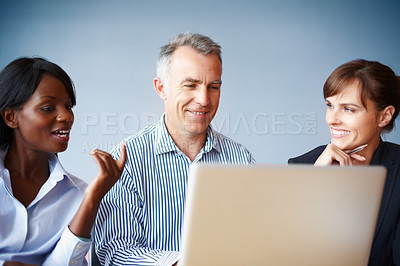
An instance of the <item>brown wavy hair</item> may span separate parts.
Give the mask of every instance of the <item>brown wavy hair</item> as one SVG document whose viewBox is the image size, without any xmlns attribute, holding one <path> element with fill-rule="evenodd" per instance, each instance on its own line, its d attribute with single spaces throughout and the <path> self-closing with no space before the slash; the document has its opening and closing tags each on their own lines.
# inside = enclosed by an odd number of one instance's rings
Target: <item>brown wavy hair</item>
<svg viewBox="0 0 400 266">
<path fill-rule="evenodd" d="M 384 128 L 387 133 L 393 129 L 395 120 L 399 113 L 400 105 L 400 78 L 396 76 L 392 69 L 387 66 L 376 61 L 369 61 L 361 59 L 350 61 L 340 66 L 333 71 L 325 82 L 323 89 L 323 94 L 325 99 L 340 93 L 350 84 L 358 81 L 361 91 L 361 101 L 365 108 L 366 99 L 371 100 L 374 104 L 376 110 L 381 111 L 390 105 L 394 106 L 395 110 L 391 120 Z"/>
</svg>

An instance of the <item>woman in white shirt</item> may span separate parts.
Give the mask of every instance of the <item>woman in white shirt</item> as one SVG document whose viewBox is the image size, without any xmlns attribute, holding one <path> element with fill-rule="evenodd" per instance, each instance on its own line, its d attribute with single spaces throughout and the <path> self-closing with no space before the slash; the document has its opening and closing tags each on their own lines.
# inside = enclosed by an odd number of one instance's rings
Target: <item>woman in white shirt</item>
<svg viewBox="0 0 400 266">
<path fill-rule="evenodd" d="M 76 102 L 73 85 L 68 75 L 57 65 L 41 58 L 19 58 L 8 65 L 0 72 L 0 109 L 1 113 L 0 128 L 0 265 L 22 265 L 26 264 L 45 265 L 86 265 L 85 255 L 90 247 L 90 232 L 96 216 L 98 207 L 102 198 L 118 179 L 123 169 L 126 158 L 125 144 L 121 145 L 122 156 L 117 162 L 106 152 L 95 150 L 90 152 L 99 169 L 98 174 L 86 188 L 86 183 L 65 171 L 61 165 L 56 154 L 67 149 L 70 133 L 74 120 L 72 108 Z"/>
</svg>

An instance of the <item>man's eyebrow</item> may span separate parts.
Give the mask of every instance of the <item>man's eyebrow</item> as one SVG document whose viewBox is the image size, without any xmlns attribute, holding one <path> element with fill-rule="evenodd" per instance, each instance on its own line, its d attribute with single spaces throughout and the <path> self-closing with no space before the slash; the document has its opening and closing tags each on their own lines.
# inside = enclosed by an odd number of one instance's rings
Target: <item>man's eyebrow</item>
<svg viewBox="0 0 400 266">
<path fill-rule="evenodd" d="M 201 83 L 201 81 L 197 79 L 188 77 L 189 78 L 185 78 L 182 82 L 182 83 L 186 82 L 197 83 Z M 222 81 L 220 80 L 217 80 L 210 82 L 210 84 L 222 84 Z"/>
<path fill-rule="evenodd" d="M 184 82 L 199 83 L 200 83 L 200 80 L 193 78 L 187 77 L 189 78 L 185 78 L 182 82 L 183 83 Z"/>
<path fill-rule="evenodd" d="M 211 84 L 222 84 L 222 80 L 214 80 L 216 81 L 212 81 Z"/>
</svg>

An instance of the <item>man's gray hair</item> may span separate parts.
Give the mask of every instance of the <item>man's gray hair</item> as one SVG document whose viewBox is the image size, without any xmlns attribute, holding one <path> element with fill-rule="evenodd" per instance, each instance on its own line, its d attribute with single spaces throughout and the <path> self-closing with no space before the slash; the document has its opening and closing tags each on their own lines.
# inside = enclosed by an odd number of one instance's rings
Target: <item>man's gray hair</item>
<svg viewBox="0 0 400 266">
<path fill-rule="evenodd" d="M 187 46 L 193 48 L 198 52 L 204 55 L 212 54 L 216 54 L 222 66 L 221 52 L 221 48 L 219 44 L 215 42 L 210 38 L 206 36 L 199 34 L 187 33 L 183 33 L 185 34 L 180 34 L 171 39 L 169 43 L 161 47 L 158 59 L 157 66 L 157 75 L 167 86 L 168 80 L 168 75 L 169 67 L 173 52 L 179 47 L 183 46 Z"/>
</svg>

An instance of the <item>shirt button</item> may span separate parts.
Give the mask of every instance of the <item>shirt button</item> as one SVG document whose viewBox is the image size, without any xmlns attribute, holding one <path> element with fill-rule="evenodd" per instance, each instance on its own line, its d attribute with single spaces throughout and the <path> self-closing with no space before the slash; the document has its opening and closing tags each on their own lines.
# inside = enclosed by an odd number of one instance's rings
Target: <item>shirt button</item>
<svg viewBox="0 0 400 266">
<path fill-rule="evenodd" d="M 75 261 L 72 259 L 71 259 L 69 264 L 71 265 L 74 264 Z"/>
<path fill-rule="evenodd" d="M 79 250 L 83 249 L 82 248 L 82 245 L 78 245 L 77 248 Z"/>
</svg>

